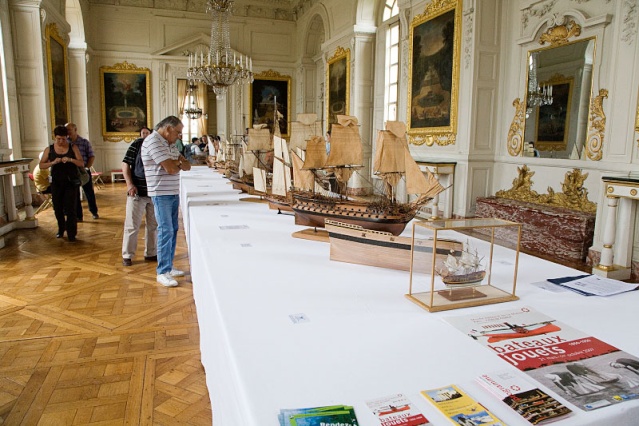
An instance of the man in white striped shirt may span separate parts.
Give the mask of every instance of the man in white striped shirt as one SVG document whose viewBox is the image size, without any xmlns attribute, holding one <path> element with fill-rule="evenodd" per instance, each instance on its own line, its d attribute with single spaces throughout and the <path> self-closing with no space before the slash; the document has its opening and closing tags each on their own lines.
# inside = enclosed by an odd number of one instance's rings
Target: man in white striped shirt
<svg viewBox="0 0 639 426">
<path fill-rule="evenodd" d="M 190 170 L 190 164 L 179 152 L 175 144 L 180 137 L 184 125 L 176 116 L 169 116 L 158 123 L 152 133 L 146 137 L 142 145 L 141 154 L 147 184 L 148 194 L 152 200 L 154 205 L 156 220 L 158 224 L 157 233 L 157 255 L 158 259 L 157 272 L 157 281 L 167 287 L 173 287 L 179 285 L 174 277 L 184 276 L 184 272 L 173 268 L 178 228 L 179 194 L 179 173 L 183 170 Z"/>
</svg>

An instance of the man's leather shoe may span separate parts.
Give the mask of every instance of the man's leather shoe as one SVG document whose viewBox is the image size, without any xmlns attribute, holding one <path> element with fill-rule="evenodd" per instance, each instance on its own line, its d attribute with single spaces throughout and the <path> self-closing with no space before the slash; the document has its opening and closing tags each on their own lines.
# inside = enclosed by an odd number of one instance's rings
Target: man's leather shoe
<svg viewBox="0 0 639 426">
<path fill-rule="evenodd" d="M 144 257 L 145 261 L 157 261 L 157 255 L 153 256 L 146 256 Z"/>
<path fill-rule="evenodd" d="M 123 258 L 122 262 L 123 266 L 132 266 L 132 261 L 131 259 Z"/>
<path fill-rule="evenodd" d="M 60 232 L 56 234 L 56 238 L 62 238 L 64 233 L 62 232 Z"/>
</svg>

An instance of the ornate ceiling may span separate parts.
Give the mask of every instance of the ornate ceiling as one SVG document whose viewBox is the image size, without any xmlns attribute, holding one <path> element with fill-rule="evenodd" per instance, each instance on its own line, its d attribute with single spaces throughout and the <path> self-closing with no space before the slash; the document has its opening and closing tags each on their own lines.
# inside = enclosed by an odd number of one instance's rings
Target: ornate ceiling
<svg viewBox="0 0 639 426">
<path fill-rule="evenodd" d="M 288 20 L 295 20 L 319 0 L 235 0 L 233 14 L 237 16 L 262 17 L 273 19 Z M 180 11 L 198 12 L 205 13 L 207 0 L 87 0 L 92 4 L 160 9 Z"/>
</svg>

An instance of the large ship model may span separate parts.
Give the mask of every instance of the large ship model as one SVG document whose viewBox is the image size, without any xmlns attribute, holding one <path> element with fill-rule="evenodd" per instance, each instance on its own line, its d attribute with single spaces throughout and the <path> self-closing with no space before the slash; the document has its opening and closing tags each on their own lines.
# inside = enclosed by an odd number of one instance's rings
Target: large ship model
<svg viewBox="0 0 639 426">
<path fill-rule="evenodd" d="M 306 150 L 308 141 L 312 138 L 321 136 L 322 129 L 321 122 L 317 120 L 317 115 L 314 113 L 297 114 L 297 121 L 291 122 L 291 134 L 289 144 L 276 133 L 273 144 L 274 148 L 273 169 L 272 186 L 265 196 L 269 203 L 269 208 L 281 211 L 292 211 L 291 206 L 291 197 L 290 190 L 294 184 L 293 179 L 294 170 L 293 157 L 297 157 L 297 164 L 302 161 Z"/>
<path fill-rule="evenodd" d="M 304 190 L 296 189 L 293 193 L 293 210 L 295 214 L 295 224 L 323 228 L 327 219 L 359 226 L 366 229 L 388 232 L 394 235 L 399 235 L 421 207 L 444 189 L 430 172 L 423 173 L 410 154 L 405 133 L 405 124 L 400 122 L 387 122 L 387 129 L 379 132 L 374 163 L 374 172 L 382 179 L 384 187 L 383 193 L 363 200 L 354 200 L 346 195 L 347 183 L 354 171 L 362 167 L 362 146 L 356 117 L 339 115 L 337 124 L 332 125 L 330 152 L 327 157 L 324 144 L 316 138 L 310 140 L 307 146 L 306 156 L 302 170 L 312 171 L 317 181 L 323 182 L 326 190 L 321 193 L 314 190 Z M 415 200 L 405 203 L 397 201 L 397 186 L 403 179 L 406 183 L 407 192 L 416 196 Z"/>
</svg>

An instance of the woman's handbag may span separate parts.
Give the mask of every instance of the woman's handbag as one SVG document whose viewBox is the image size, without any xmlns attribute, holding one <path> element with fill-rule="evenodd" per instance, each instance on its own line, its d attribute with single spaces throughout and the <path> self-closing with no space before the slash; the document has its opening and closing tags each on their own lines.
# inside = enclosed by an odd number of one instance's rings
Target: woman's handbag
<svg viewBox="0 0 639 426">
<path fill-rule="evenodd" d="M 78 167 L 79 178 L 82 186 L 83 186 L 88 183 L 90 178 L 91 178 L 86 168 L 84 167 Z"/>
</svg>

